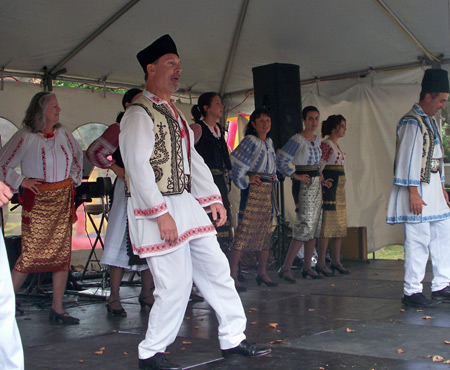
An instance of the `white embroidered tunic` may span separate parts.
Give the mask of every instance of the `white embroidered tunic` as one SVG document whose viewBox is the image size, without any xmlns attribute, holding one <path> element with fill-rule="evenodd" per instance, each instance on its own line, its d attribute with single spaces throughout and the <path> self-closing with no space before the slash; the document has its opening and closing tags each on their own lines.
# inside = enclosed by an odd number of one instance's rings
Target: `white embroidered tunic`
<svg viewBox="0 0 450 370">
<path fill-rule="evenodd" d="M 49 183 L 59 182 L 72 177 L 75 186 L 80 185 L 82 178 L 82 167 L 83 155 L 82 150 L 76 140 L 67 128 L 61 126 L 56 129 L 52 138 L 45 138 L 42 133 L 32 133 L 27 129 L 23 128 L 16 132 L 0 152 L 0 164 L 1 172 L 0 179 L 12 189 L 16 192 L 24 178 L 39 178 Z M 22 174 L 20 174 L 14 169 L 21 165 Z"/>
<path fill-rule="evenodd" d="M 320 147 L 322 152 L 320 163 L 320 171 L 323 171 L 326 165 L 344 165 L 346 156 L 339 146 L 328 139 L 321 141 Z"/>
<path fill-rule="evenodd" d="M 132 105 L 127 110 L 121 122 L 121 131 L 119 137 L 122 158 L 130 180 L 130 197 L 127 208 L 130 236 L 134 252 L 143 258 L 169 253 L 182 247 L 187 241 L 216 233 L 215 229 L 203 207 L 207 208 L 214 203 L 221 203 L 220 193 L 212 178 L 211 172 L 195 149 L 193 132 L 188 127 L 187 123 L 183 124 L 183 118 L 178 112 L 174 112 L 170 104 L 145 90 L 143 95 L 157 105 L 164 104 L 178 120 L 182 134 L 182 151 L 185 173 L 189 172 L 187 153 L 190 152 L 191 162 L 191 193 L 185 190 L 182 194 L 163 196 L 156 185 L 154 172 L 149 161 L 155 145 L 159 145 L 160 141 L 156 143 L 153 128 L 153 121 L 142 107 Z M 168 243 L 161 239 L 156 218 L 168 212 L 174 218 L 177 228 L 178 240 L 172 243 Z"/>
<path fill-rule="evenodd" d="M 276 159 L 275 152 L 272 140 L 268 138 L 264 141 L 253 135 L 247 135 L 230 155 L 230 159 L 232 164 L 232 180 L 239 189 L 246 189 L 249 185 L 249 177 L 246 172 L 249 172 L 272 174 L 276 179 L 276 170 L 275 163 Z"/>
<path fill-rule="evenodd" d="M 445 180 L 443 167 L 440 173 L 431 173 L 431 178 L 429 184 L 420 181 L 423 141 L 423 137 L 418 124 L 417 120 L 411 117 L 403 117 L 397 125 L 397 135 L 399 142 L 399 146 L 395 166 L 394 181 L 389 200 L 387 214 L 386 222 L 390 224 L 407 222 L 412 223 L 435 221 L 450 218 L 450 210 L 446 203 L 443 195 L 442 184 Z M 417 186 L 419 194 L 427 205 L 423 207 L 421 215 L 415 215 L 410 211 L 408 186 Z M 427 124 L 431 126 L 430 119 L 423 111 L 420 106 L 416 104 L 413 108 L 416 113 L 426 119 Z M 443 155 L 439 141 L 434 147 L 433 158 L 439 160 Z"/>
<path fill-rule="evenodd" d="M 291 162 L 294 166 L 319 165 L 321 158 L 320 138 L 317 136 L 313 142 L 308 141 L 302 134 L 296 134 L 288 140 L 288 142 L 277 152 L 277 168 L 279 172 L 288 177 L 294 173 L 294 169 L 290 166 Z"/>
</svg>

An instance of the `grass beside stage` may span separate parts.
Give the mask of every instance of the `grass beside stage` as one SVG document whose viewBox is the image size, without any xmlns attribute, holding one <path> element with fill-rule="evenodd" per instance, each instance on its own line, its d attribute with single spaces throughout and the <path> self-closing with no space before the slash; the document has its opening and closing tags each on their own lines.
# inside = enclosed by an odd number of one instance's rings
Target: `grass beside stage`
<svg viewBox="0 0 450 370">
<path fill-rule="evenodd" d="M 375 254 L 375 259 L 386 260 L 403 260 L 404 258 L 404 254 L 403 245 L 391 245 L 376 251 Z M 373 257 L 372 253 L 368 253 L 368 260 L 373 259 Z"/>
</svg>

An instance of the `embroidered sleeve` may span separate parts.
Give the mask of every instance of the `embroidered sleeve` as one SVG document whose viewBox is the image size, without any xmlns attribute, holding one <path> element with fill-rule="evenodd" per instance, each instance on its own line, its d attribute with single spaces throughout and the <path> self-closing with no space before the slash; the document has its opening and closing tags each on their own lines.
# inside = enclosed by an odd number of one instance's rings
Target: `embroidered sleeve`
<svg viewBox="0 0 450 370">
<path fill-rule="evenodd" d="M 166 203 L 162 203 L 152 208 L 143 209 L 135 208 L 134 211 L 134 215 L 137 217 L 143 216 L 144 217 L 157 217 L 167 212 L 168 209 Z"/>
<path fill-rule="evenodd" d="M 270 171 L 272 175 L 275 179 L 275 182 L 278 182 L 276 163 L 276 155 L 274 146 L 273 141 L 269 138 L 268 143 L 269 141 L 269 154 L 268 154 L 270 159 L 269 161 L 271 165 L 270 167 Z"/>
<path fill-rule="evenodd" d="M 398 186 L 420 186 L 420 175 L 423 143 L 423 139 L 418 122 L 412 118 L 405 118 L 400 121 L 397 127 L 397 134 L 398 146 L 395 164 L 394 184 Z"/>
<path fill-rule="evenodd" d="M 131 198 L 131 203 L 133 210 L 136 219 L 141 218 L 154 218 L 168 212 L 164 198 L 157 186 L 155 179 L 155 175 L 149 160 L 153 152 L 155 141 L 153 129 L 153 122 L 149 115 L 139 106 L 131 106 L 127 110 L 121 122 L 121 128 L 119 136 L 119 143 L 124 164 L 129 177 Z"/>
<path fill-rule="evenodd" d="M 104 169 L 109 168 L 115 163 L 114 159 L 107 158 L 112 155 L 119 145 L 120 124 L 114 123 L 107 128 L 104 133 L 89 146 L 86 152 L 87 159 L 96 166 Z"/>
<path fill-rule="evenodd" d="M 62 128 L 70 149 L 72 158 L 71 159 L 70 175 L 72 178 L 75 186 L 81 185 L 82 177 L 83 155 L 82 149 L 70 131 L 65 128 Z"/>
<path fill-rule="evenodd" d="M 277 152 L 277 159 L 276 166 L 279 172 L 285 176 L 289 177 L 295 172 L 290 165 L 295 155 L 300 147 L 299 143 L 292 138 Z"/>
<path fill-rule="evenodd" d="M 15 168 L 18 167 L 26 153 L 27 143 L 27 132 L 23 129 L 15 133 L 9 141 L 5 145 L 0 152 L 0 170 L 1 168 L 0 180 L 10 187 L 13 191 L 17 191 L 25 176 L 16 172 Z"/>
<path fill-rule="evenodd" d="M 322 153 L 320 163 L 320 171 L 324 171 L 323 170 L 328 163 L 332 155 L 334 150 L 332 146 L 326 141 L 322 141 L 321 145 L 320 145 Z"/>
<path fill-rule="evenodd" d="M 232 179 L 236 186 L 240 189 L 246 189 L 249 185 L 249 178 L 247 174 L 253 161 L 254 160 L 257 148 L 256 142 L 254 141 L 250 135 L 244 138 L 231 154 L 230 157 L 232 165 Z"/>
</svg>

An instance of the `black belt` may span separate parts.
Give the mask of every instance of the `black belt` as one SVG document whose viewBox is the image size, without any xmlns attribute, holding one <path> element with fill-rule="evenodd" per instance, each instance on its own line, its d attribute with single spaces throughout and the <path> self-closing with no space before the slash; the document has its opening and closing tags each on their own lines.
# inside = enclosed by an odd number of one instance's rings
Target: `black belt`
<svg viewBox="0 0 450 370">
<path fill-rule="evenodd" d="M 295 173 L 301 175 L 306 174 L 310 176 L 311 177 L 316 177 L 320 176 L 320 174 L 319 167 L 316 165 L 311 165 L 307 166 L 295 166 Z"/>
</svg>

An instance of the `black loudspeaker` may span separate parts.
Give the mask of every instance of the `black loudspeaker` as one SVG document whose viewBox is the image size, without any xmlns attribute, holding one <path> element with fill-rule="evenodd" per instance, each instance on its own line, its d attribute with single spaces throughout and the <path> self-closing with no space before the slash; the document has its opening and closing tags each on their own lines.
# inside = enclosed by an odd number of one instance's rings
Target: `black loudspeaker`
<svg viewBox="0 0 450 370">
<path fill-rule="evenodd" d="M 254 92 L 255 108 L 265 108 L 271 115 L 271 119 L 272 125 L 270 135 L 274 143 L 275 149 L 281 148 L 293 135 L 302 131 L 301 108 L 300 69 L 299 65 L 276 63 L 252 68 L 253 74 Z"/>
</svg>

